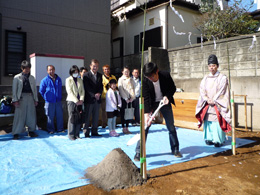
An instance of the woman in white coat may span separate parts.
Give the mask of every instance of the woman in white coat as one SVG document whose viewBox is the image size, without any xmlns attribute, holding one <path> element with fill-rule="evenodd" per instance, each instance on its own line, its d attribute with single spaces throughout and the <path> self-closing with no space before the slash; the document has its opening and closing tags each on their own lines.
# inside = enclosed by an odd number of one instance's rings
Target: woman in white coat
<svg viewBox="0 0 260 195">
<path fill-rule="evenodd" d="M 118 82 L 118 86 L 122 102 L 121 115 L 121 121 L 123 129 L 123 133 L 126 134 L 131 134 L 131 133 L 128 129 L 129 122 L 133 119 L 131 119 L 125 120 L 125 111 L 126 107 L 132 106 L 132 103 L 135 99 L 135 85 L 134 80 L 130 76 L 130 72 L 129 67 L 125 66 L 123 69 L 122 73 L 123 75 L 119 78 Z"/>
<path fill-rule="evenodd" d="M 85 93 L 82 79 L 78 78 L 79 74 L 79 68 L 75 65 L 74 65 L 70 68 L 69 72 L 70 76 L 66 80 L 66 84 L 67 100 L 66 98 L 68 109 L 68 136 L 70 140 L 80 139 L 79 133 L 80 133 L 81 120 L 80 119 L 80 114 L 82 111 L 82 106 L 84 99 Z"/>
</svg>

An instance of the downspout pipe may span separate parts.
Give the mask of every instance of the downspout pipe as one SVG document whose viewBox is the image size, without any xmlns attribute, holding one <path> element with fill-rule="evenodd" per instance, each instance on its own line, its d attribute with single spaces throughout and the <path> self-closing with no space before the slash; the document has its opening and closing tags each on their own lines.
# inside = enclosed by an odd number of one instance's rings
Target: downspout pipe
<svg viewBox="0 0 260 195">
<path fill-rule="evenodd" d="M 169 4 L 166 5 L 165 21 L 165 40 L 166 38 L 165 45 L 165 49 L 168 50 L 168 40 L 169 42 L 168 35 L 169 34 L 168 31 L 169 27 L 167 26 L 169 25 L 168 22 L 168 12 Z"/>
</svg>

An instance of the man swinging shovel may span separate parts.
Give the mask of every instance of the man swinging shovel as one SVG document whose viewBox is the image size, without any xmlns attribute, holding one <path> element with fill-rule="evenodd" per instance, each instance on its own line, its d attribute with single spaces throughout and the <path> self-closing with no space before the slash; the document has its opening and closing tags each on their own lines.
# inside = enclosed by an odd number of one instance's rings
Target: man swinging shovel
<svg viewBox="0 0 260 195">
<path fill-rule="evenodd" d="M 176 87 L 172 78 L 169 72 L 164 71 L 160 71 L 155 63 L 150 62 L 145 64 L 143 68 L 143 72 L 144 76 L 143 85 L 144 109 L 145 126 L 147 127 L 145 130 L 145 137 L 146 139 L 152 121 L 149 113 L 157 109 L 160 103 L 159 109 L 160 109 L 163 116 L 164 117 L 169 134 L 170 145 L 172 153 L 175 157 L 182 157 L 182 155 L 179 151 L 179 143 L 176 130 L 174 125 L 174 121 L 172 109 L 171 104 L 175 105 L 174 101 L 173 96 L 176 90 Z M 136 148 L 136 153 L 134 157 L 134 161 L 140 161 L 140 140 L 138 140 Z M 164 102 L 160 104 L 161 100 Z"/>
</svg>

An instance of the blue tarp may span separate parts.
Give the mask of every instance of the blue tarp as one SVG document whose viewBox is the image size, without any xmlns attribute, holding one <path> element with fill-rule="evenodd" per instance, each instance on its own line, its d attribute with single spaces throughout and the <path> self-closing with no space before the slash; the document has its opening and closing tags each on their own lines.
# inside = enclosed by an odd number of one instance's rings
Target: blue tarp
<svg viewBox="0 0 260 195">
<path fill-rule="evenodd" d="M 139 132 L 139 127 L 130 127 L 131 135 L 126 135 L 122 134 L 120 128 L 116 131 L 120 133 L 120 137 L 109 137 L 108 130 L 103 129 L 99 129 L 99 133 L 103 135 L 102 137 L 95 137 L 79 139 L 74 141 L 70 141 L 65 133 L 51 135 L 44 131 L 38 130 L 39 137 L 35 138 L 30 138 L 23 134 L 19 140 L 12 140 L 12 135 L 10 134 L 0 136 L 0 194 L 46 194 L 81 186 L 89 184 L 87 179 L 84 179 L 84 170 L 91 166 L 95 165 L 102 161 L 105 156 L 115 148 L 120 148 L 133 160 L 135 152 L 135 145 L 127 146 L 126 144 L 130 138 L 134 136 L 134 134 Z M 203 132 L 192 130 L 177 128 L 177 131 L 180 144 L 180 150 L 184 158 L 177 158 L 172 155 L 170 149 L 168 131 L 164 125 L 152 125 L 147 140 L 147 169 L 150 170 L 160 167 L 204 157 L 216 153 L 231 149 L 231 138 L 229 137 L 224 146 L 219 148 L 205 145 L 203 138 Z M 237 147 L 254 142 L 252 140 L 240 139 L 236 138 Z M 140 166 L 139 162 L 135 162 L 138 167 Z M 80 137 L 84 137 L 83 132 Z"/>
</svg>

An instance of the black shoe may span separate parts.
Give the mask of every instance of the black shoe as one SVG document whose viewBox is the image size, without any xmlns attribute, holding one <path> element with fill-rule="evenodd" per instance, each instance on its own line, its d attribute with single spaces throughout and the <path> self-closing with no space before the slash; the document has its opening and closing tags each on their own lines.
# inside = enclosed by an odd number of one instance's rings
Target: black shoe
<svg viewBox="0 0 260 195">
<path fill-rule="evenodd" d="M 214 143 L 214 146 L 217 147 L 221 147 L 223 145 L 220 143 Z"/>
<path fill-rule="evenodd" d="M 19 135 L 18 134 L 14 134 L 13 136 L 13 140 L 18 140 L 19 139 Z"/>
<path fill-rule="evenodd" d="M 137 124 L 136 123 L 132 123 L 132 126 L 137 126 Z"/>
<path fill-rule="evenodd" d="M 83 139 L 78 136 L 76 136 L 75 139 Z"/>
<path fill-rule="evenodd" d="M 91 136 L 96 136 L 100 137 L 103 136 L 97 133 L 92 133 Z"/>
<path fill-rule="evenodd" d="M 212 141 L 206 140 L 205 141 L 206 145 L 214 145 L 214 143 Z"/>
<path fill-rule="evenodd" d="M 136 123 L 136 126 L 140 126 L 140 123 Z"/>
<path fill-rule="evenodd" d="M 173 153 L 175 157 L 179 158 L 183 157 L 181 153 L 178 151 L 176 151 Z"/>
<path fill-rule="evenodd" d="M 31 137 L 38 137 L 38 135 L 34 132 L 28 132 L 28 136 Z"/>
<path fill-rule="evenodd" d="M 92 137 L 88 134 L 90 133 L 85 133 L 85 138 L 87 138 Z"/>
<path fill-rule="evenodd" d="M 134 157 L 134 161 L 140 161 L 140 153 L 136 153 Z"/>
<path fill-rule="evenodd" d="M 53 131 L 51 131 L 47 133 L 51 134 L 55 134 L 54 133 Z"/>
<path fill-rule="evenodd" d="M 69 139 L 72 141 L 76 140 L 76 138 L 74 137 L 70 137 L 69 135 Z"/>
</svg>

